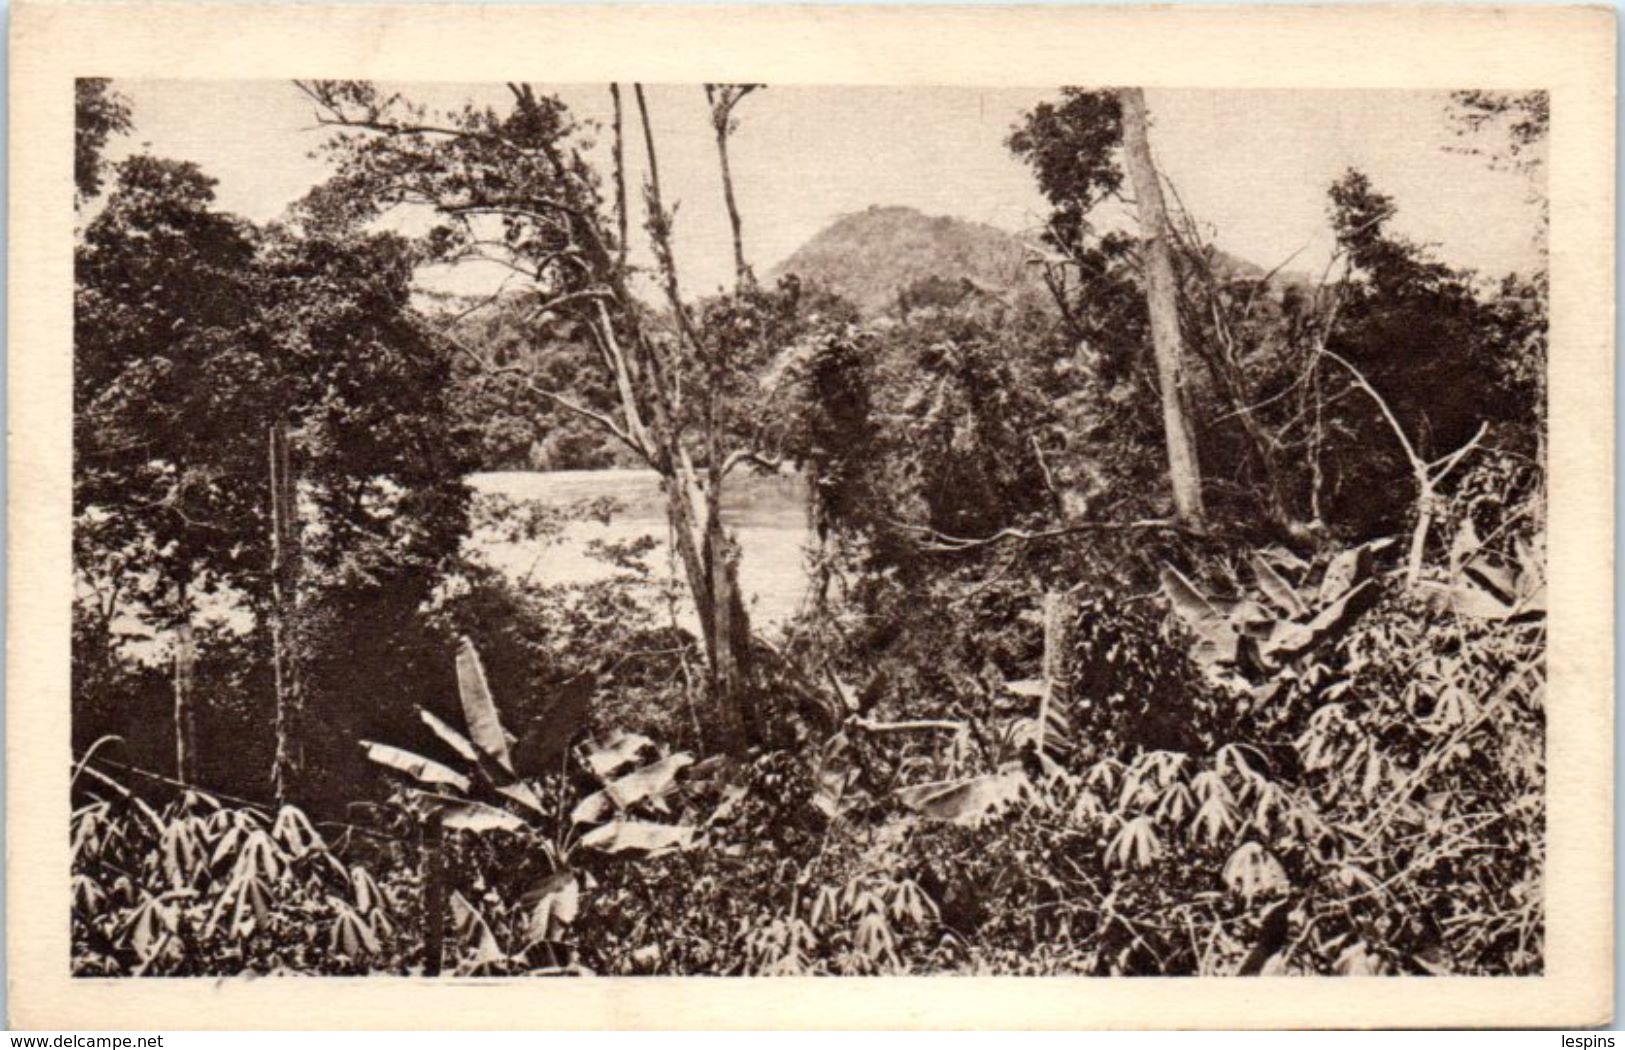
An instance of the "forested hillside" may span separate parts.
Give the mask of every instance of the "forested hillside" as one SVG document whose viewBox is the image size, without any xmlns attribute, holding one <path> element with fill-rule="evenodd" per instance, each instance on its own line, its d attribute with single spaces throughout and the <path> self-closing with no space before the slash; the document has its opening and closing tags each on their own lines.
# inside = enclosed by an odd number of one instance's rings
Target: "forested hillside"
<svg viewBox="0 0 1625 1050">
<path fill-rule="evenodd" d="M 255 224 L 219 208 L 213 178 L 187 159 L 104 155 L 143 118 L 107 80 L 78 82 L 75 358 L 72 921 L 76 974 L 1539 974 L 1545 967 L 1546 273 L 1467 271 L 1399 232 L 1397 201 L 1358 169 L 1325 186 L 1326 264 L 1234 258 L 1157 165 L 1157 125 L 1141 90 L 1059 89 L 1024 113 L 1002 141 L 1051 209 L 1031 238 L 896 206 L 846 215 L 769 273 L 757 274 L 729 153 L 750 135 L 762 85 L 705 85 L 704 145 L 732 231 L 731 289 L 694 298 L 679 260 L 686 214 L 668 198 L 645 87 L 610 84 L 611 118 L 589 127 L 545 89 L 508 84 L 504 103 L 440 111 L 362 81 L 285 84 L 321 128 L 325 176 L 276 223 Z M 562 581 L 495 565 L 492 539 L 558 558 L 574 525 L 616 518 L 614 501 L 523 501 L 471 488 L 479 469 L 636 468 L 658 493 L 663 536 L 588 543 L 601 575 Z M 749 477 L 797 474 L 807 491 L 806 589 L 789 621 L 765 629 L 740 580 L 749 552 L 724 502 Z M 1543 200 L 1546 96 L 1468 92 L 1427 103 L 1484 162 L 1511 166 Z M 504 275 L 482 294 L 425 290 L 422 274 L 480 265 Z"/>
<path fill-rule="evenodd" d="M 1026 296 L 1033 303 L 1042 286 L 1030 264 L 1031 251 L 1016 236 L 993 227 L 946 216 L 927 216 L 912 208 L 874 205 L 863 211 L 839 218 L 772 270 L 775 278 L 791 275 L 836 294 L 870 318 L 898 310 L 905 293 L 958 297 L 970 293 L 1013 302 Z"/>
</svg>

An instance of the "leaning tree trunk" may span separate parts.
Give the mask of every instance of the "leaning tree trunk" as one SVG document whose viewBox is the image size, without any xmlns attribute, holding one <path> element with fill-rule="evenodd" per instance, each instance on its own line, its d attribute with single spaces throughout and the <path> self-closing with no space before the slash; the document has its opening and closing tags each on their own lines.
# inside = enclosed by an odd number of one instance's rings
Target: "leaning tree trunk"
<svg viewBox="0 0 1625 1050">
<path fill-rule="evenodd" d="M 1200 469 L 1192 425 L 1184 403 L 1183 379 L 1184 363 L 1178 310 L 1177 289 L 1170 244 L 1170 228 L 1160 182 L 1150 154 L 1144 94 L 1140 88 L 1120 89 L 1125 155 L 1137 205 L 1149 315 L 1160 388 L 1170 479 L 1177 517 L 1187 524 L 1200 525 L 1205 517 Z"/>
<path fill-rule="evenodd" d="M 299 554 L 295 480 L 291 470 L 286 423 L 280 420 L 270 430 L 270 462 L 272 573 L 273 593 L 270 614 L 276 704 L 275 711 L 275 754 L 272 779 L 275 798 L 280 805 L 290 801 L 303 770 L 302 730 L 303 688 L 298 660 L 297 590 Z"/>
</svg>

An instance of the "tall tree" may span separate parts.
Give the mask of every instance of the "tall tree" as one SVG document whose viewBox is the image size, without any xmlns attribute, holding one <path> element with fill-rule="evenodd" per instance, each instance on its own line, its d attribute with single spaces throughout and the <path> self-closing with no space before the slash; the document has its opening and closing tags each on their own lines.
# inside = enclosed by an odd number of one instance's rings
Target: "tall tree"
<svg viewBox="0 0 1625 1050">
<path fill-rule="evenodd" d="M 1038 185 L 1052 207 L 1039 245 L 1031 252 L 1060 315 L 1059 333 L 1071 349 L 1049 392 L 1062 417 L 1055 429 L 1062 442 L 1047 441 L 1063 503 L 1078 511 L 1120 501 L 1128 493 L 1152 495 L 1160 489 L 1167 458 L 1144 277 L 1135 237 L 1103 227 L 1098 213 L 1121 196 L 1126 177 L 1122 164 L 1123 116 L 1119 95 L 1113 91 L 1064 87 L 1057 100 L 1041 102 L 1022 118 L 1008 140 L 1009 149 L 1033 169 Z M 1153 512 L 1147 500 L 1138 513 Z"/>
<path fill-rule="evenodd" d="M 103 154 L 108 139 L 114 135 L 128 132 L 132 127 L 130 107 L 127 100 L 112 88 L 111 81 L 104 78 L 80 78 L 75 83 L 75 147 L 74 168 L 76 204 L 98 196 L 101 191 L 106 165 Z"/>
<path fill-rule="evenodd" d="M 194 764 L 191 628 L 199 592 L 213 589 L 242 570 L 263 505 L 259 480 L 265 403 L 259 381 L 264 343 L 253 309 L 253 230 L 211 208 L 214 184 L 193 165 L 138 156 L 118 164 L 113 191 L 76 249 L 74 472 L 77 568 L 90 585 L 115 593 L 117 603 L 140 612 L 171 637 L 175 650 L 176 760 L 183 775 Z"/>
<path fill-rule="evenodd" d="M 327 192 L 357 214 L 374 214 L 403 203 L 429 208 L 439 220 L 425 241 L 426 259 L 443 264 L 480 260 L 501 266 L 534 288 L 538 349 L 571 331 L 590 341 L 602 377 L 601 402 L 582 403 L 554 386 L 526 360 L 501 364 L 462 344 L 463 354 L 481 369 L 513 377 L 540 405 L 570 413 L 599 427 L 662 477 L 676 547 L 700 620 L 711 671 L 711 740 L 728 749 L 761 736 L 750 677 L 750 626 L 738 586 L 738 552 L 720 520 L 721 490 L 731 470 L 767 459 L 751 437 L 726 430 L 726 407 L 717 395 L 721 378 L 738 374 L 740 362 L 694 317 L 681 292 L 673 251 L 672 218 L 660 193 L 658 157 L 644 92 L 634 88 L 648 161 L 646 226 L 669 311 L 659 319 L 634 295 L 616 231 L 626 228 L 622 193 L 614 216 L 605 215 L 597 174 L 582 156 L 574 122 L 563 104 L 522 84 L 509 85 L 514 105 L 505 113 L 471 107 L 442 117 L 363 83 L 315 82 L 300 85 L 337 135 L 330 146 L 339 166 Z"/>
<path fill-rule="evenodd" d="M 739 125 L 732 112 L 744 97 L 764 85 L 756 84 L 708 84 L 704 87 L 711 110 L 712 123 L 716 141 L 725 202 L 731 225 L 737 287 L 744 288 L 754 279 L 744 256 L 741 217 L 736 203 L 727 143 Z"/>
<path fill-rule="evenodd" d="M 272 781 L 278 803 L 288 803 L 304 770 L 302 740 L 303 686 L 298 647 L 298 585 L 300 573 L 297 480 L 292 471 L 287 420 L 279 417 L 271 425 L 268 433 L 270 513 L 271 570 L 272 595 L 269 610 L 275 695 L 275 753 Z"/>
<path fill-rule="evenodd" d="M 435 587 L 467 531 L 469 492 L 463 477 L 472 467 L 472 441 L 450 405 L 451 352 L 412 307 L 415 253 L 402 237 L 365 231 L 333 218 L 318 199 L 303 202 L 289 225 L 267 228 L 262 237 L 258 274 L 259 308 L 272 342 L 267 367 L 276 413 L 262 436 L 261 484 L 269 491 L 269 520 L 259 543 L 269 554 L 265 616 L 272 633 L 277 719 L 273 785 L 279 797 L 309 801 L 349 778 L 360 763 L 343 729 L 365 732 L 408 706 L 401 700 L 357 704 L 357 686 L 382 669 L 410 664 L 401 650 L 416 629 L 415 612 Z"/>
<path fill-rule="evenodd" d="M 1201 474 L 1193 425 L 1185 403 L 1185 365 L 1179 317 L 1178 286 L 1171 243 L 1172 233 L 1159 175 L 1151 155 L 1143 89 L 1127 88 L 1118 91 L 1122 114 L 1124 153 L 1135 197 L 1141 236 L 1141 253 L 1152 338 L 1158 374 L 1170 479 L 1177 516 L 1187 524 L 1200 525 L 1205 517 Z"/>
<path fill-rule="evenodd" d="M 387 590 L 404 609 L 416 609 L 466 529 L 468 457 L 446 401 L 450 356 L 411 310 L 413 256 L 399 237 L 362 234 L 313 209 L 298 226 L 260 230 L 214 209 L 213 182 L 192 164 L 136 156 L 117 164 L 107 202 L 86 226 L 75 256 L 74 552 L 80 582 L 98 595 L 104 634 L 118 615 L 136 617 L 167 637 L 172 647 L 176 769 L 186 778 L 212 763 L 202 740 L 205 669 L 192 641 L 200 607 L 240 609 L 257 629 L 278 623 L 285 667 L 305 663 L 310 647 L 354 645 L 369 626 L 333 615 L 337 596 Z M 314 572 L 273 576 L 272 488 L 281 492 L 278 534 L 286 547 L 298 537 Z M 299 777 L 298 710 L 285 708 L 280 785 L 286 795 Z M 324 638 L 282 627 L 277 611 L 299 604 L 324 611 Z M 268 460 L 279 459 L 278 485 L 268 484 Z M 272 457 L 272 433 L 281 430 L 280 456 Z"/>
</svg>

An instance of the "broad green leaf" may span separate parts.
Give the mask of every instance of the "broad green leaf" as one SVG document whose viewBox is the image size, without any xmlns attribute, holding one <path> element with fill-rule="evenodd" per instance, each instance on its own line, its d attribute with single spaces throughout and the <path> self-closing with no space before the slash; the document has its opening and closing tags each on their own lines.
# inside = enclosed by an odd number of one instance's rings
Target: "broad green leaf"
<svg viewBox="0 0 1625 1050">
<path fill-rule="evenodd" d="M 469 801 L 445 807 L 443 811 L 444 826 L 449 829 L 479 832 L 498 830 L 517 832 L 525 830 L 528 826 L 523 819 L 511 813 L 477 801 Z"/>
<path fill-rule="evenodd" d="M 420 708 L 419 713 L 421 719 L 435 734 L 461 757 L 471 763 L 478 763 L 478 753 L 468 738 L 426 709 Z"/>
<path fill-rule="evenodd" d="M 608 818 L 613 811 L 625 812 L 646 799 L 657 798 L 669 791 L 678 773 L 695 760 L 690 754 L 678 752 L 613 781 L 604 788 L 582 800 L 573 810 L 571 816 L 574 823 L 594 823 Z"/>
<path fill-rule="evenodd" d="M 1335 638 L 1347 629 L 1376 596 L 1374 580 L 1367 579 L 1341 592 L 1339 597 L 1325 605 L 1305 624 L 1277 622 L 1262 647 L 1264 655 L 1276 660 L 1293 658 L 1326 641 Z"/>
<path fill-rule="evenodd" d="M 517 780 L 510 784 L 496 785 L 493 789 L 505 797 L 538 815 L 545 816 L 547 812 L 541 800 L 527 781 Z"/>
<path fill-rule="evenodd" d="M 1285 872 L 1278 860 L 1258 842 L 1249 841 L 1236 849 L 1225 863 L 1221 876 L 1227 887 L 1249 903 L 1260 894 L 1285 892 L 1291 887 Z"/>
<path fill-rule="evenodd" d="M 652 854 L 687 848 L 693 841 L 695 828 L 685 825 L 668 825 L 642 821 L 618 820 L 597 827 L 582 837 L 580 845 L 607 853 L 634 852 Z"/>
<path fill-rule="evenodd" d="M 895 794 L 902 804 L 930 819 L 965 825 L 976 825 L 1002 807 L 1018 802 L 1030 793 L 1031 785 L 1020 769 L 1012 768 L 995 773 L 957 780 L 936 782 L 899 789 Z"/>
<path fill-rule="evenodd" d="M 1463 567 L 1481 548 L 1482 542 L 1477 533 L 1471 514 L 1466 514 L 1463 518 L 1450 547 L 1448 558 L 1449 571 L 1452 578 L 1459 575 Z"/>
<path fill-rule="evenodd" d="M 1159 571 L 1163 591 L 1177 615 L 1192 629 L 1201 632 L 1211 621 L 1223 621 L 1224 616 L 1196 587 L 1174 568 L 1166 566 Z"/>
<path fill-rule="evenodd" d="M 1323 575 L 1318 594 L 1318 603 L 1323 606 L 1334 601 L 1356 585 L 1366 580 L 1371 574 L 1375 564 L 1376 556 L 1392 547 L 1396 541 L 1391 536 L 1367 542 L 1339 553 L 1331 562 Z"/>
<path fill-rule="evenodd" d="M 1289 617 L 1296 620 L 1307 612 L 1296 590 L 1274 567 L 1267 559 L 1254 552 L 1251 558 L 1255 579 L 1264 595 Z"/>
<path fill-rule="evenodd" d="M 636 761 L 640 754 L 654 749 L 654 744 L 648 737 L 635 733 L 618 731 L 602 744 L 585 745 L 579 751 L 585 763 L 596 776 L 606 780 L 615 773 Z"/>
<path fill-rule="evenodd" d="M 1163 848 L 1153 826 L 1151 817 L 1143 814 L 1124 823 L 1107 847 L 1105 860 L 1107 867 L 1142 869 L 1150 866 L 1162 856 Z"/>
<path fill-rule="evenodd" d="M 1229 608 L 1209 599 L 1175 569 L 1165 566 L 1160 573 L 1162 589 L 1175 612 L 1191 631 L 1197 642 L 1193 655 L 1198 662 L 1208 666 L 1234 664 L 1238 656 L 1241 635 L 1228 616 Z"/>
<path fill-rule="evenodd" d="M 528 912 L 526 937 L 531 941 L 536 941 L 556 938 L 561 928 L 573 923 L 579 911 L 581 892 L 580 883 L 572 870 L 565 868 L 555 872 L 523 895 L 522 902 Z"/>
<path fill-rule="evenodd" d="M 272 836 L 295 857 L 299 857 L 314 849 L 325 849 L 325 841 L 303 812 L 292 806 L 284 806 L 279 812 L 272 829 Z"/>
<path fill-rule="evenodd" d="M 1477 585 L 1471 580 L 1463 576 L 1453 583 L 1427 585 L 1430 604 L 1436 611 L 1475 619 L 1496 620 L 1508 619 L 1512 614 L 1514 608 Z"/>
<path fill-rule="evenodd" d="M 1518 596 L 1517 606 L 1520 613 L 1544 615 L 1546 611 L 1546 546 L 1544 532 L 1539 532 L 1527 540 L 1520 536 L 1514 539 L 1517 561 L 1516 592 Z"/>
<path fill-rule="evenodd" d="M 551 686 L 545 706 L 533 719 L 514 746 L 512 754 L 515 769 L 521 776 L 537 776 L 559 772 L 568 747 L 586 723 L 597 681 L 589 674 Z"/>
<path fill-rule="evenodd" d="M 464 947 L 472 949 L 473 955 L 469 966 L 476 968 L 504 960 L 506 956 L 485 918 L 460 892 L 453 892 L 450 899 L 453 931 L 455 937 Z"/>
<path fill-rule="evenodd" d="M 335 919 L 329 943 L 330 950 L 354 960 L 358 960 L 378 954 L 380 949 L 379 939 L 370 925 L 357 913 L 342 902 L 335 901 L 337 915 Z"/>
<path fill-rule="evenodd" d="M 1487 559 L 1478 559 L 1463 567 L 1464 575 L 1502 601 L 1510 604 L 1517 600 L 1519 593 L 1517 577 L 1514 572 L 1502 566 L 1490 563 Z"/>
<path fill-rule="evenodd" d="M 361 744 L 370 760 L 407 775 L 423 783 L 449 786 L 465 792 L 470 788 L 468 778 L 441 764 L 400 748 L 363 740 Z"/>
<path fill-rule="evenodd" d="M 382 909 L 384 905 L 384 897 L 374 878 L 365 868 L 358 864 L 351 867 L 350 872 L 352 892 L 356 910 L 363 915 L 371 914 L 375 909 Z"/>
<path fill-rule="evenodd" d="M 502 724 L 490 692 L 481 660 L 471 641 L 466 636 L 460 638 L 456 661 L 459 692 L 465 718 L 473 743 L 511 775 L 514 770 L 509 750 L 509 738 Z"/>
<path fill-rule="evenodd" d="M 1370 547 L 1363 545 L 1342 551 L 1332 559 L 1324 573 L 1318 593 L 1318 603 L 1323 605 L 1334 601 L 1363 579 L 1370 572 Z"/>
<path fill-rule="evenodd" d="M 819 775 L 819 785 L 812 798 L 812 803 L 832 819 L 849 806 L 842 803 L 848 797 L 850 780 L 856 778 L 856 772 L 840 773 L 826 771 Z M 721 787 L 719 801 L 703 822 L 706 826 L 731 819 L 749 792 L 748 786 L 744 784 L 726 784 Z"/>
</svg>

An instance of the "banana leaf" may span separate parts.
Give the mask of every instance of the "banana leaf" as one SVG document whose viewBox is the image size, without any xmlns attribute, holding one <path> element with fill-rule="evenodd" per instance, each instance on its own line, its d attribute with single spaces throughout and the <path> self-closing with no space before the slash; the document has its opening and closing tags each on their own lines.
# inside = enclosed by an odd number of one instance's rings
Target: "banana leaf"
<svg viewBox="0 0 1625 1050">
<path fill-rule="evenodd" d="M 514 769 L 509 750 L 509 740 L 491 695 L 479 655 L 471 641 L 466 636 L 460 639 L 456 660 L 458 687 L 466 724 L 474 744 L 509 774 L 513 775 Z"/>
</svg>

